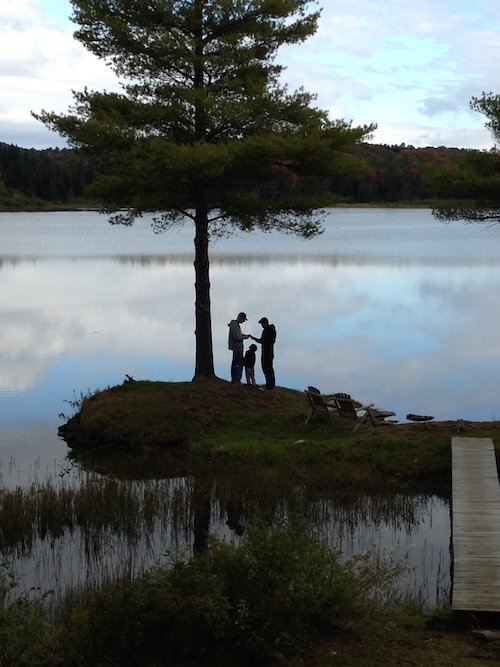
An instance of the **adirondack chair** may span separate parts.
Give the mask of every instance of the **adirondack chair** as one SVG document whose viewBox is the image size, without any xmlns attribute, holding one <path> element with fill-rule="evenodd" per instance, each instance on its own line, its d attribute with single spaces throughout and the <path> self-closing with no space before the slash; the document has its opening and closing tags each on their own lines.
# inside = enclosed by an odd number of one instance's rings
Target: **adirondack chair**
<svg viewBox="0 0 500 667">
<path fill-rule="evenodd" d="M 356 423 L 353 429 L 352 433 L 356 432 L 361 425 L 368 420 L 371 422 L 372 426 L 377 426 L 376 415 L 376 410 L 373 410 L 375 404 L 363 405 L 359 405 L 349 394 L 341 393 L 335 393 L 329 403 L 330 407 L 334 408 L 340 416 L 349 418 L 355 420 Z"/>
<path fill-rule="evenodd" d="M 329 418 L 331 414 L 336 414 L 340 416 L 352 419 L 356 422 L 352 432 L 356 432 L 360 426 L 368 420 L 374 427 L 383 422 L 385 418 L 396 415 L 391 411 L 380 410 L 374 407 L 374 404 L 365 405 L 361 405 L 348 394 L 339 392 L 332 395 L 324 397 L 316 387 L 308 386 L 306 393 L 311 409 L 310 415 L 306 419 L 305 424 L 309 423 L 310 419 L 317 413 L 324 414 Z"/>
<path fill-rule="evenodd" d="M 326 402 L 318 389 L 312 386 L 308 386 L 306 393 L 311 408 L 311 412 L 305 421 L 305 425 L 309 423 L 310 419 L 317 413 L 326 415 L 329 419 L 330 413 L 336 410 L 335 406 L 331 406 Z"/>
</svg>

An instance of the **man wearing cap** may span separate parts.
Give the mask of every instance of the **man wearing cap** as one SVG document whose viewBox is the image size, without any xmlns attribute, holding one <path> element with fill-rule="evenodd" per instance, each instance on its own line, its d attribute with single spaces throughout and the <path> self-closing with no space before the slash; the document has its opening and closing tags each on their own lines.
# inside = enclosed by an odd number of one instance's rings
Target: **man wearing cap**
<svg viewBox="0 0 500 667">
<path fill-rule="evenodd" d="M 248 320 L 245 312 L 240 312 L 236 319 L 231 320 L 229 324 L 228 347 L 233 353 L 231 368 L 231 383 L 240 383 L 244 364 L 243 345 L 243 341 L 251 336 L 250 335 L 242 333 L 240 324 Z"/>
<path fill-rule="evenodd" d="M 274 346 L 276 338 L 276 330 L 274 324 L 270 324 L 268 318 L 262 317 L 259 321 L 263 328 L 262 335 L 260 339 L 253 336 L 250 336 L 253 340 L 261 344 L 262 355 L 261 358 L 262 368 L 266 381 L 265 389 L 270 390 L 275 387 L 275 375 L 273 367 L 274 351 Z"/>
</svg>

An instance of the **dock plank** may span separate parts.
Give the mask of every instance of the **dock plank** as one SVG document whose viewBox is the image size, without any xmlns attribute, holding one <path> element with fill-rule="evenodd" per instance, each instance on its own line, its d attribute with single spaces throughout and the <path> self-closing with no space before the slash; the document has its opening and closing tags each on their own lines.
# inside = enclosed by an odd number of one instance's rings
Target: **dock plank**
<svg viewBox="0 0 500 667">
<path fill-rule="evenodd" d="M 452 441 L 452 541 L 453 563 L 452 609 L 457 611 L 500 612 L 500 487 L 497 470 L 493 442 L 488 438 L 454 437 Z"/>
</svg>

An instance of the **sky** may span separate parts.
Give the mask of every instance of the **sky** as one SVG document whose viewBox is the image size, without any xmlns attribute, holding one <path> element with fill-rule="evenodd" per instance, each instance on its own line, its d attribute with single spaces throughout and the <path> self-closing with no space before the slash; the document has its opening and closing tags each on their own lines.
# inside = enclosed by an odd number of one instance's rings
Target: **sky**
<svg viewBox="0 0 500 667">
<path fill-rule="evenodd" d="M 329 112 L 330 118 L 351 121 L 354 125 L 377 124 L 371 141 L 378 144 L 490 149 L 494 141 L 485 126 L 486 118 L 469 107 L 470 99 L 485 92 L 500 93 L 500 3 L 496 0 L 413 0 L 319 0 L 322 11 L 317 32 L 307 42 L 280 50 L 278 62 L 287 66 L 282 79 L 292 90 L 302 87 L 316 96 L 315 105 Z M 26 148 L 65 147 L 65 140 L 47 129 L 30 115 L 32 111 L 66 112 L 73 101 L 71 90 L 119 90 L 119 84 L 112 72 L 72 37 L 76 26 L 70 21 L 72 10 L 69 0 L 0 0 L 0 141 Z"/>
</svg>

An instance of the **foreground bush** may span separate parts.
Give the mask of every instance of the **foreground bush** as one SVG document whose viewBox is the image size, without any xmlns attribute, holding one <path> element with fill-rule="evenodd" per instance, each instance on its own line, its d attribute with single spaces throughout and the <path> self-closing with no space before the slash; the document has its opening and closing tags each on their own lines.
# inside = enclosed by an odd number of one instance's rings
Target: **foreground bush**
<svg viewBox="0 0 500 667">
<path fill-rule="evenodd" d="M 55 643 L 53 630 L 46 620 L 42 605 L 38 602 L 31 602 L 25 598 L 21 598 L 9 605 L 5 604 L 7 594 L 16 584 L 15 580 L 0 569 L 0 667 L 47 667 L 56 664 L 54 651 Z"/>
<path fill-rule="evenodd" d="M 66 611 L 63 644 L 66 664 L 89 666 L 122 663 L 135 660 L 144 664 L 149 660 L 161 660 L 164 664 L 182 659 L 210 661 L 231 657 L 241 663 L 263 658 L 279 644 L 292 645 L 310 638 L 345 629 L 364 618 L 377 607 L 370 597 L 371 584 L 380 582 L 380 570 L 374 582 L 369 567 L 358 568 L 354 562 L 345 564 L 324 544 L 303 528 L 288 524 L 279 530 L 262 527 L 251 528 L 239 548 L 214 540 L 207 551 L 184 563 L 154 569 L 139 581 L 111 586 L 104 591 L 88 594 L 82 604 Z"/>
</svg>

